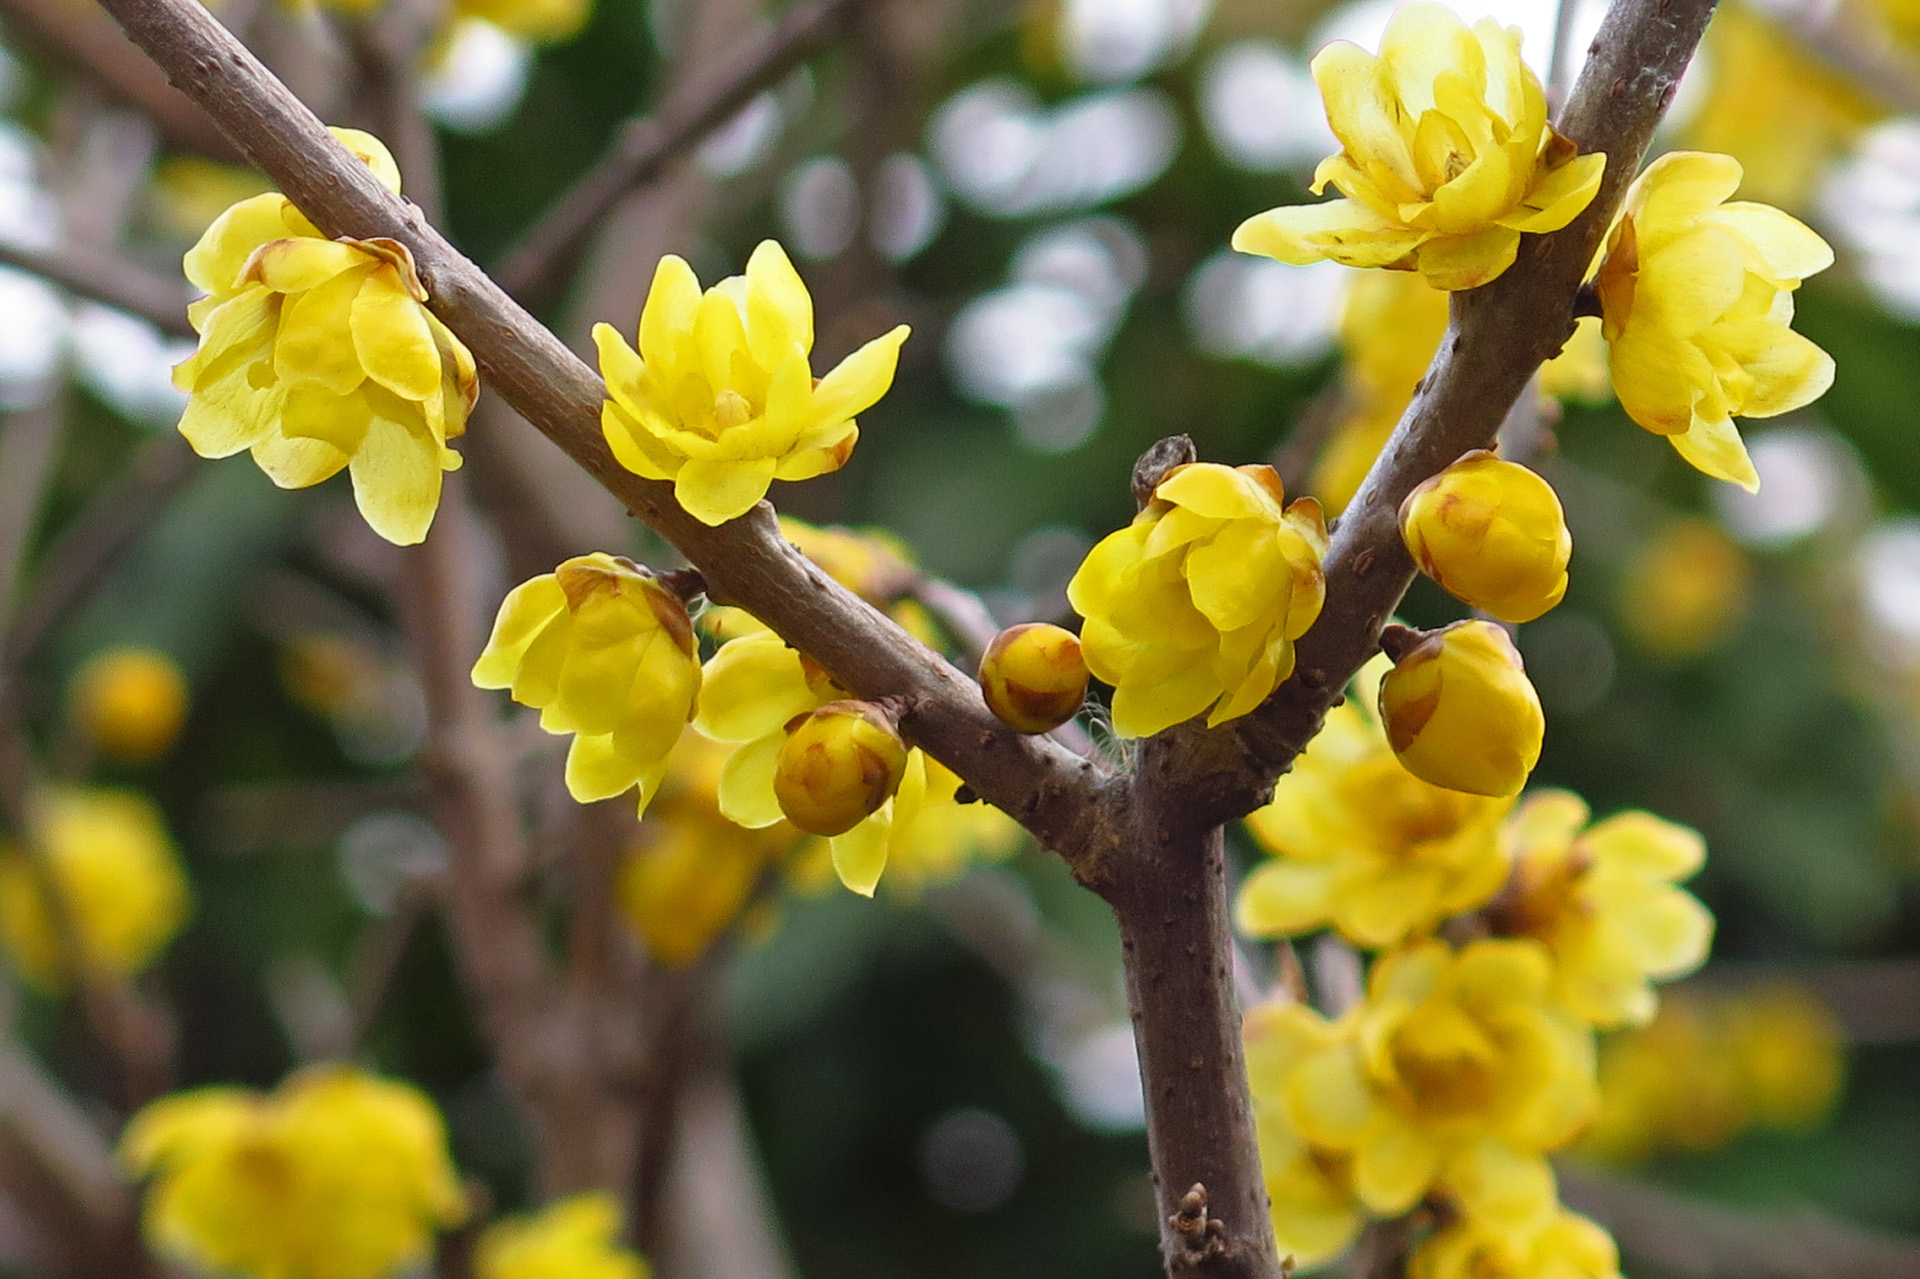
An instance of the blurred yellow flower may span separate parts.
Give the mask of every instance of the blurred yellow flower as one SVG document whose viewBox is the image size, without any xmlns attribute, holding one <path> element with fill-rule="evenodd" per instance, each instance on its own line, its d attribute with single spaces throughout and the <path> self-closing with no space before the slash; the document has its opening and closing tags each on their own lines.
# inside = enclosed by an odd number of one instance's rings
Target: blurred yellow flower
<svg viewBox="0 0 1920 1279">
<path fill-rule="evenodd" d="M 1489 1227 L 1469 1217 L 1456 1220 L 1419 1244 L 1408 1261 L 1408 1279 L 1620 1279 L 1618 1249 L 1607 1231 L 1587 1218 L 1560 1208 L 1541 1228 L 1520 1231 Z"/>
<path fill-rule="evenodd" d="M 1510 624 L 1531 621 L 1555 607 L 1564 596 L 1572 545 L 1560 501 L 1551 486 L 1533 471 L 1481 449 L 1468 453 L 1415 488 L 1401 504 L 1399 516 L 1403 540 L 1420 570 L 1462 601 Z"/>
<path fill-rule="evenodd" d="M 1499 842 L 1499 826 L 1514 800 L 1470 795 L 1423 782 L 1397 763 L 1378 724 L 1363 710 L 1357 694 L 1329 712 L 1324 727 L 1277 785 L 1271 802 L 1247 818 L 1252 835 L 1272 857 L 1250 872 L 1235 903 L 1238 927 L 1252 937 L 1271 937 L 1305 933 L 1332 923 L 1346 938 L 1366 948 L 1386 947 L 1428 933 L 1449 916 L 1482 906 L 1498 892 L 1509 873 Z"/>
<path fill-rule="evenodd" d="M 1724 1009 L 1733 1058 L 1738 1062 L 1756 1123 L 1794 1131 L 1814 1128 L 1826 1119 L 1838 1097 L 1844 1074 L 1842 1030 L 1832 1011 L 1805 988 L 1786 980 L 1759 985 L 1729 1000 Z"/>
<path fill-rule="evenodd" d="M 322 1066 L 294 1074 L 269 1096 L 233 1087 L 206 1087 L 161 1098 L 133 1116 L 120 1143 L 120 1159 L 133 1175 L 151 1178 L 143 1219 L 146 1240 L 155 1250 L 202 1270 L 257 1279 L 384 1279 L 427 1259 L 436 1230 L 456 1224 L 467 1215 L 461 1187 L 447 1153 L 444 1127 L 431 1102 L 417 1089 L 345 1066 Z"/>
<path fill-rule="evenodd" d="M 1342 1033 L 1309 1010 L 1285 1000 L 1250 1008 L 1243 1022 L 1249 1080 L 1262 1168 L 1278 1250 L 1302 1267 L 1313 1267 L 1340 1254 L 1353 1242 L 1365 1218 L 1353 1188 L 1352 1159 L 1347 1153 L 1312 1146 L 1302 1137 L 1289 1116 L 1285 1084 L 1290 1070 L 1305 1054 L 1334 1046 Z"/>
<path fill-rule="evenodd" d="M 778 517 L 782 536 L 836 581 L 888 615 L 910 633 L 931 647 L 940 647 L 939 631 L 924 608 L 916 600 L 902 597 L 906 585 L 916 572 L 911 551 L 899 538 L 886 529 L 816 526 L 783 514 Z M 715 606 L 700 617 L 702 630 L 720 639 L 730 639 L 766 627 L 742 609 Z"/>
<path fill-rule="evenodd" d="M 1399 657 L 1380 682 L 1380 717 L 1393 752 L 1407 771 L 1433 784 L 1475 795 L 1518 795 L 1538 760 L 1544 736 L 1544 713 L 1508 633 L 1494 623 L 1479 620 L 1456 623 L 1426 636 Z"/>
<path fill-rule="evenodd" d="M 1590 809 L 1576 794 L 1552 789 L 1531 795 L 1505 825 L 1503 834 L 1515 871 L 1494 915 L 1497 932 L 1539 940 L 1554 957 L 1556 998 L 1577 1015 L 1603 1028 L 1648 1022 L 1659 1005 L 1650 982 L 1683 976 L 1704 961 L 1711 941 L 1714 917 L 1678 884 L 1701 868 L 1706 848 L 1695 831 L 1641 812 L 1625 812 L 1589 826 Z"/>
<path fill-rule="evenodd" d="M 1373 966 L 1366 997 L 1327 1032 L 1292 1034 L 1286 1053 L 1262 1049 L 1269 1073 L 1282 1076 L 1286 1114 L 1303 1138 L 1316 1147 L 1351 1153 L 1354 1191 L 1369 1211 L 1386 1217 L 1404 1212 L 1436 1188 L 1458 1201 L 1468 1215 L 1515 1232 L 1543 1224 L 1555 1208 L 1554 1176 L 1543 1155 L 1573 1139 L 1591 1117 L 1595 1102 L 1592 1032 L 1551 1001 L 1551 960 L 1530 941 L 1481 940 L 1456 953 L 1442 942 L 1428 941 L 1384 954 Z M 1289 1015 L 1294 1021 L 1318 1016 L 1303 1009 Z"/>
<path fill-rule="evenodd" d="M 1293 671 L 1293 643 L 1316 619 L 1324 598 L 1325 525 L 1318 503 L 1306 498 L 1287 506 L 1279 478 L 1270 467 L 1195 463 L 1176 468 L 1160 481 L 1148 506 L 1127 527 L 1108 536 L 1091 550 L 1067 587 L 1070 604 L 1086 619 L 1081 635 L 1084 657 L 1093 675 L 1113 686 L 1112 723 L 1122 736 L 1142 738 L 1207 711 L 1209 727 L 1249 713 Z"/>
<path fill-rule="evenodd" d="M 602 409 L 603 430 L 614 455 L 624 467 L 648 479 L 673 481 L 676 499 L 695 518 L 713 526 L 744 514 L 765 496 L 773 479 L 802 480 L 836 470 L 846 462 L 858 437 L 854 416 L 876 403 L 891 385 L 906 325 L 864 345 L 816 383 L 808 360 L 814 339 L 812 299 L 781 247 L 766 240 L 752 254 L 745 275 L 727 278 L 703 293 L 691 268 L 677 256 L 662 257 L 640 319 L 637 354 L 610 324 L 596 324 L 593 333 L 609 395 Z"/>
<path fill-rule="evenodd" d="M 456 16 L 483 20 L 523 41 L 534 44 L 550 44 L 567 40 L 580 31 L 591 11 L 590 0 L 455 0 L 452 11 Z"/>
<path fill-rule="evenodd" d="M 144 969 L 174 936 L 192 908 L 189 887 L 157 806 L 142 793 L 101 789 L 53 788 L 33 796 L 31 838 L 72 923 L 81 957 L 92 971 L 125 978 Z M 0 842 L 0 937 L 19 972 L 45 991 L 64 989 L 67 979 L 60 939 L 47 912 L 40 877 L 23 849 Z"/>
<path fill-rule="evenodd" d="M 610 798 L 638 785 L 643 813 L 665 772 L 668 755 L 690 719 L 702 679 L 698 650 L 684 603 L 645 568 L 602 552 L 566 560 L 551 574 L 536 577 L 514 589 L 502 604 L 489 642 L 473 668 L 472 681 L 481 688 L 510 689 L 515 701 L 541 710 L 541 726 L 550 733 L 574 733 L 565 771 L 569 792 L 581 803 Z"/>
<path fill-rule="evenodd" d="M 1350 198 L 1271 210 L 1245 221 L 1232 237 L 1234 248 L 1301 265 L 1326 258 L 1351 266 L 1417 270 L 1435 289 L 1470 289 L 1499 276 L 1515 259 L 1521 233 L 1543 233 L 1563 228 L 1591 202 L 1604 168 L 1604 155 L 1578 156 L 1574 145 L 1551 129 L 1541 84 L 1520 58 L 1521 33 L 1487 18 L 1470 28 L 1443 5 L 1417 0 L 1394 13 L 1377 57 L 1344 40 L 1326 46 L 1311 63 L 1331 127 L 1344 149 L 1318 165 L 1312 190 L 1318 195 L 1330 183 Z"/>
<path fill-rule="evenodd" d="M 740 917 L 762 876 L 794 848 L 802 835 L 786 822 L 751 831 L 727 819 L 720 811 L 717 786 L 729 749 L 697 733 L 685 733 L 669 757 L 667 773 L 656 798 L 624 858 L 614 889 L 621 908 L 654 958 L 674 967 L 694 961 Z"/>
<path fill-rule="evenodd" d="M 197 239 L 227 208 L 269 190 L 271 185 L 253 168 L 186 154 L 169 155 L 155 164 L 148 198 L 152 204 L 155 222 L 170 236 L 185 240 Z"/>
<path fill-rule="evenodd" d="M 71 718 L 84 738 L 110 757 L 132 763 L 144 763 L 162 756 L 178 737 L 188 709 L 188 688 L 178 665 L 167 654 L 145 647 L 129 646 L 104 650 L 89 659 L 76 675 L 67 695 Z"/>
<path fill-rule="evenodd" d="M 1710 650 L 1731 636 L 1748 615 L 1755 571 L 1747 556 L 1713 521 L 1693 516 L 1665 521 L 1636 549 L 1624 569 L 1618 593 L 1619 614 L 1628 634 L 1644 648 L 1659 657 L 1681 659 Z"/>
<path fill-rule="evenodd" d="M 497 1221 L 482 1233 L 474 1249 L 473 1272 L 475 1279 L 648 1279 L 649 1268 L 641 1257 L 618 1242 L 622 1214 L 617 1199 L 605 1191 L 588 1191 L 553 1202 L 534 1216 Z"/>
<path fill-rule="evenodd" d="M 209 294 L 188 308 L 201 347 L 174 370 L 174 385 L 190 394 L 178 428 L 199 455 L 217 459 L 248 448 L 264 472 L 282 488 L 305 488 L 348 468 L 361 513 L 379 535 L 403 546 L 423 540 L 438 505 L 442 473 L 461 464 L 446 442 L 462 434 L 479 386 L 472 355 L 424 305 L 427 295 L 406 246 L 391 240 L 326 240 L 284 196 L 269 193 L 243 201 L 219 217 L 184 259 L 187 279 Z M 368 135 L 338 129 L 335 135 L 362 158 L 389 189 L 399 192 L 399 174 L 384 146 Z"/>
<path fill-rule="evenodd" d="M 1805 278 L 1832 265 L 1833 252 L 1819 236 L 1791 216 L 1766 205 L 1727 201 L 1741 183 L 1741 165 L 1729 156 L 1675 151 L 1657 159 L 1634 181 L 1596 280 L 1614 387 L 1623 408 L 1639 425 L 1668 438 L 1684 459 L 1706 474 L 1757 491 L 1759 480 L 1731 417 L 1770 417 L 1802 406 L 1821 396 L 1833 381 L 1833 361 L 1824 351 L 1791 329 L 1793 292 Z"/>
</svg>

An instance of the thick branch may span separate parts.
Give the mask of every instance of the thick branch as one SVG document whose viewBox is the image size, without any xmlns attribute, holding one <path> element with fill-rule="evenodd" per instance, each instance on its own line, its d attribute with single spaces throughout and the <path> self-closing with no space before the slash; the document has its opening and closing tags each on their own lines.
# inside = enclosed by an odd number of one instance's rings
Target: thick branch
<svg viewBox="0 0 1920 1279">
<path fill-rule="evenodd" d="M 1266 801 L 1274 781 L 1312 737 L 1353 673 L 1376 651 L 1378 634 L 1413 580 L 1414 568 L 1397 531 L 1397 509 L 1413 487 L 1472 449 L 1490 447 L 1503 420 L 1541 362 L 1558 352 L 1574 328 L 1572 302 L 1712 13 L 1715 0 L 1615 0 L 1591 49 L 1559 127 L 1585 151 L 1608 155 L 1603 184 L 1588 208 L 1563 231 L 1544 237 L 1523 236 L 1519 258 L 1505 274 L 1481 288 L 1453 294 L 1450 328 L 1423 383 L 1340 522 L 1325 562 L 1327 606 L 1298 646 L 1296 672 L 1256 713 L 1212 732 L 1180 731 L 1187 763 L 1177 782 L 1217 821 L 1237 817 Z"/>
<path fill-rule="evenodd" d="M 785 14 L 778 25 L 722 69 L 690 82 L 655 114 L 632 121 L 619 134 L 612 148 L 528 230 L 500 262 L 494 276 L 508 293 L 531 302 L 553 288 L 595 226 L 628 192 L 646 183 L 817 50 L 864 0 L 803 0 Z"/>
<path fill-rule="evenodd" d="M 717 601 L 743 606 L 824 666 L 844 686 L 863 696 L 902 695 L 915 705 L 904 726 L 915 741 L 956 771 L 983 797 L 1018 818 L 1050 846 L 1074 856 L 1084 878 L 1099 844 L 1090 806 L 1100 779 L 1096 767 L 1049 741 L 1016 735 L 988 713 L 974 682 L 826 575 L 783 541 L 768 506 L 717 529 L 698 523 L 677 506 L 666 483 L 643 480 L 617 465 L 599 430 L 602 380 L 427 223 L 417 208 L 396 198 L 327 134 L 319 121 L 204 9 L 188 0 L 104 0 L 107 8 L 255 165 L 267 173 L 309 218 L 331 235 L 394 238 L 410 246 L 432 296 L 431 308 L 471 347 L 487 384 L 703 571 Z"/>
</svg>

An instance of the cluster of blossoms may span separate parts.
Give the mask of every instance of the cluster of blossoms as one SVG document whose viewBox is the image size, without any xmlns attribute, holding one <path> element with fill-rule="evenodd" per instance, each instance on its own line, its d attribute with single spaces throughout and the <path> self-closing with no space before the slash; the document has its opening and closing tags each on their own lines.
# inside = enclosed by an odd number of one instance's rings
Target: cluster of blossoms
<svg viewBox="0 0 1920 1279">
<path fill-rule="evenodd" d="M 1650 983 L 1683 974 L 1705 959 L 1712 918 L 1678 883 L 1699 869 L 1703 848 L 1694 832 L 1637 811 L 1590 823 L 1586 806 L 1567 792 L 1540 791 L 1525 798 L 1469 794 L 1422 780 L 1396 763 L 1386 727 L 1355 699 L 1340 708 L 1248 826 L 1270 858 L 1247 878 L 1237 903 L 1238 923 L 1251 936 L 1277 939 L 1329 928 L 1347 944 L 1377 953 L 1363 997 L 1336 1016 L 1324 1016 L 1288 995 L 1250 1012 L 1245 1038 L 1278 1244 L 1308 1265 L 1340 1253 L 1367 1219 L 1399 1216 L 1426 1202 L 1449 1223 L 1426 1238 L 1414 1255 L 1413 1274 L 1530 1276 L 1553 1259 L 1575 1276 L 1612 1276 L 1617 1264 L 1604 1232 L 1558 1207 L 1548 1155 L 1579 1138 L 1597 1113 L 1594 1030 L 1645 1023 L 1658 1007 Z M 1362 676 L 1362 686 L 1383 675 L 1377 663 Z"/>
<path fill-rule="evenodd" d="M 295 1074 L 268 1096 L 230 1086 L 201 1088 L 161 1098 L 134 1116 L 121 1139 L 120 1158 L 130 1174 L 150 1179 L 144 1210 L 144 1233 L 160 1254 L 204 1272 L 276 1279 L 388 1279 L 428 1260 L 437 1232 L 461 1224 L 469 1214 L 467 1199 L 447 1150 L 445 1126 L 431 1101 L 414 1087 L 345 1066 L 320 1066 Z M 502 1219 L 481 1232 L 474 1246 L 472 1273 L 479 1279 L 647 1279 L 645 1261 L 619 1243 L 620 1210 L 608 1196 L 588 1194 L 557 1201 L 534 1217 Z"/>
</svg>

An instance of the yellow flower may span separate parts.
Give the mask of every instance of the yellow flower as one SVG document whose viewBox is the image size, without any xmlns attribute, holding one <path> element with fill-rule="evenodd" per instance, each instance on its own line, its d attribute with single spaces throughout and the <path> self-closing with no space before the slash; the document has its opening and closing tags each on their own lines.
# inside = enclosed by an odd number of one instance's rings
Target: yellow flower
<svg viewBox="0 0 1920 1279">
<path fill-rule="evenodd" d="M 1312 1146 L 1301 1135 L 1289 1117 L 1286 1095 L 1288 1072 L 1308 1052 L 1335 1046 L 1341 1033 L 1309 1010 L 1285 1000 L 1256 1006 L 1245 1015 L 1243 1032 L 1261 1163 L 1278 1250 L 1302 1267 L 1313 1267 L 1342 1253 L 1352 1242 L 1363 1223 L 1363 1210 L 1353 1190 L 1352 1161 L 1348 1153 Z"/>
<path fill-rule="evenodd" d="M 785 820 L 775 790 L 775 775 L 789 720 L 847 696 L 824 673 L 769 630 L 726 642 L 707 664 L 696 730 L 733 747 L 720 776 L 717 790 L 720 809 L 729 819 L 750 829 L 763 829 Z M 900 864 L 912 874 L 938 874 L 974 850 L 990 854 L 1008 848 L 1018 835 L 1009 818 L 983 805 L 960 805 L 955 798 L 960 779 L 916 747 L 909 751 L 900 784 L 891 798 L 851 829 L 827 840 L 831 862 L 843 885 L 869 897 L 889 865 Z"/>
<path fill-rule="evenodd" d="M 1583 1216 L 1561 1209 L 1540 1229 L 1519 1231 L 1491 1228 L 1470 1218 L 1460 1218 L 1421 1243 L 1409 1258 L 1408 1279 L 1619 1279 L 1618 1250 L 1607 1231 Z"/>
<path fill-rule="evenodd" d="M 1530 796 L 1508 822 L 1503 832 L 1514 869 L 1512 882 L 1500 900 L 1495 927 L 1501 934 L 1531 937 L 1545 945 L 1555 959 L 1555 996 L 1576 1014 L 1602 1028 L 1648 1022 L 1659 1004 L 1649 982 L 1682 976 L 1704 961 L 1713 933 L 1713 917 L 1695 898 L 1675 885 L 1700 869 L 1705 846 L 1697 832 L 1642 812 L 1624 812 L 1588 827 L 1589 808 L 1576 794 L 1551 789 Z"/>
<path fill-rule="evenodd" d="M 1732 1057 L 1737 1061 L 1756 1122 L 1768 1126 L 1797 1132 L 1813 1128 L 1826 1118 L 1839 1094 L 1844 1072 L 1841 1029 L 1833 1013 L 1806 988 L 1782 980 L 1757 987 L 1730 1000 L 1724 1009 Z"/>
<path fill-rule="evenodd" d="M 1634 181 L 1596 280 L 1615 391 L 1623 408 L 1641 427 L 1666 436 L 1687 462 L 1711 476 L 1757 491 L 1759 480 L 1731 417 L 1771 417 L 1802 406 L 1821 396 L 1833 381 L 1833 361 L 1820 347 L 1791 330 L 1792 294 L 1803 279 L 1832 265 L 1832 250 L 1819 236 L 1791 216 L 1766 205 L 1727 201 L 1741 182 L 1741 165 L 1729 156 L 1677 151 L 1660 157 Z"/>
<path fill-rule="evenodd" d="M 1285 1114 L 1313 1146 L 1351 1153 L 1354 1191 L 1369 1211 L 1385 1217 L 1405 1212 L 1434 1188 L 1455 1198 L 1469 1215 L 1515 1231 L 1542 1223 L 1554 1209 L 1554 1180 L 1543 1154 L 1571 1140 L 1589 1119 L 1595 1100 L 1592 1032 L 1552 1002 L 1550 959 L 1531 941 L 1481 940 L 1456 953 L 1438 940 L 1382 955 L 1371 972 L 1367 996 L 1325 1035 L 1295 1037 L 1299 1049 L 1282 1066 Z"/>
<path fill-rule="evenodd" d="M 771 240 L 755 249 L 744 276 L 730 277 L 704 292 L 688 263 L 674 256 L 662 257 L 640 319 L 637 354 L 609 324 L 596 324 L 593 332 L 610 398 L 603 404 L 602 425 L 609 445 L 622 466 L 646 478 L 673 481 L 678 503 L 703 523 L 716 525 L 744 514 L 765 496 L 773 479 L 802 480 L 836 470 L 847 461 L 858 435 L 854 417 L 877 402 L 890 386 L 907 326 L 900 326 L 856 351 L 816 383 L 808 359 L 814 341 L 812 299 L 781 247 Z"/>
<path fill-rule="evenodd" d="M 1379 702 L 1381 720 L 1394 753 L 1409 772 L 1435 785 L 1479 795 L 1516 795 L 1538 761 L 1544 734 L 1544 717 L 1536 692 L 1526 677 L 1519 653 L 1504 630 L 1491 622 L 1469 621 L 1453 624 L 1425 637 L 1402 655 L 1381 682 Z"/>
<path fill-rule="evenodd" d="M 728 748 L 696 733 L 686 733 L 670 755 L 665 780 L 621 866 L 614 890 L 621 909 L 656 960 L 673 967 L 695 961 L 724 931 L 736 923 L 764 873 L 793 849 L 801 835 L 786 822 L 751 831 L 727 819 L 720 811 L 717 790 Z"/>
<path fill-rule="evenodd" d="M 622 1214 L 616 1198 L 604 1191 L 589 1191 L 556 1201 L 533 1217 L 503 1220 L 489 1226 L 477 1242 L 473 1262 L 474 1279 L 647 1279 L 650 1271 L 643 1259 L 617 1241 Z"/>
<path fill-rule="evenodd" d="M 548 44 L 567 40 L 580 30 L 590 12 L 589 0 L 455 0 L 453 8 L 456 15 L 483 20 L 528 43 Z"/>
<path fill-rule="evenodd" d="M 515 701 L 541 710 L 541 725 L 547 732 L 576 734 L 567 759 L 566 778 L 570 794 L 583 803 L 612 797 L 638 785 L 643 813 L 665 772 L 669 754 L 691 716 L 701 682 L 701 669 L 691 624 L 683 602 L 645 568 L 602 552 L 566 560 L 551 574 L 536 577 L 514 589 L 503 602 L 487 646 L 473 668 L 472 679 L 481 688 L 509 688 Z"/>
<path fill-rule="evenodd" d="M 327 241 L 284 196 L 269 193 L 240 202 L 218 218 L 184 259 L 187 279 L 209 294 L 188 308 L 201 347 L 174 370 L 174 384 L 190 396 L 178 428 L 199 455 L 217 459 L 249 448 L 257 464 L 281 488 L 307 488 L 347 468 L 361 513 L 378 534 L 403 546 L 423 540 L 438 505 L 442 473 L 461 464 L 446 442 L 462 433 L 477 392 L 476 368 L 468 350 L 424 305 L 427 296 L 406 246 L 388 239 Z M 368 135 L 340 129 L 335 135 L 361 156 L 389 189 L 399 192 L 399 172 L 383 146 Z"/>
<path fill-rule="evenodd" d="M 903 780 L 909 748 L 899 734 L 894 715 L 878 704 L 852 699 L 834 700 L 789 722 L 774 776 L 775 797 L 787 819 L 805 832 L 828 837 L 844 835 L 891 799 Z"/>
<path fill-rule="evenodd" d="M 1572 544 L 1558 497 L 1548 483 L 1526 467 L 1500 459 L 1489 451 L 1476 449 L 1416 487 L 1400 506 L 1399 519 L 1404 542 L 1420 570 L 1465 603 L 1510 623 L 1530 622 L 1556 606 L 1564 596 Z"/>
<path fill-rule="evenodd" d="M 1306 498 L 1286 506 L 1280 481 L 1270 467 L 1196 463 L 1176 468 L 1160 481 L 1152 500 L 1128 527 L 1111 534 L 1091 550 L 1067 587 L 1069 600 L 1086 621 L 1080 638 L 1091 673 L 1114 687 L 1112 713 L 1115 730 L 1126 737 L 1147 736 L 1204 712 L 1210 727 L 1253 711 L 1293 670 L 1293 642 L 1311 626 L 1324 600 L 1325 525 L 1318 503 Z"/>
<path fill-rule="evenodd" d="M 1397 763 L 1379 726 L 1362 709 L 1358 694 L 1328 713 L 1325 726 L 1276 786 L 1272 801 L 1246 819 L 1258 843 L 1274 857 L 1255 868 L 1243 885 L 1235 908 L 1239 928 L 1255 938 L 1299 934 L 1331 924 L 1351 941 L 1372 949 L 1429 933 L 1446 917 L 1482 906 L 1499 891 L 1509 871 L 1499 843 L 1499 826 L 1514 800 L 1465 794 L 1422 781 Z"/>
<path fill-rule="evenodd" d="M 133 1174 L 154 1179 L 146 1198 L 143 1229 L 150 1246 L 199 1269 L 255 1279 L 383 1279 L 427 1259 L 436 1229 L 456 1224 L 467 1214 L 461 1188 L 447 1153 L 444 1126 L 429 1100 L 416 1089 L 344 1066 L 324 1066 L 294 1074 L 269 1097 L 233 1087 L 209 1087 L 171 1095 L 151 1104 L 134 1116 L 121 1140 L 120 1159 Z"/>
<path fill-rule="evenodd" d="M 31 836 L 71 919 L 77 945 L 90 969 L 125 977 L 143 970 L 181 927 L 191 908 L 190 891 L 159 811 L 150 799 L 137 792 L 57 787 L 34 796 Z M 41 884 L 23 849 L 0 845 L 0 937 L 18 970 L 35 985 L 47 990 L 62 990 L 67 978 L 58 936 L 46 912 Z"/>
<path fill-rule="evenodd" d="M 1589 204 L 1600 182 L 1604 155 L 1578 156 L 1574 145 L 1551 129 L 1541 84 L 1520 58 L 1520 32 L 1484 18 L 1471 29 L 1443 5 L 1418 1 L 1400 8 L 1388 25 L 1378 58 L 1346 41 L 1327 45 L 1311 63 L 1331 127 L 1344 149 L 1319 164 L 1312 189 L 1317 195 L 1330 183 L 1350 198 L 1268 211 L 1244 222 L 1232 238 L 1234 248 L 1300 265 L 1329 258 L 1349 266 L 1417 270 L 1435 289 L 1470 289 L 1497 277 L 1514 261 L 1521 233 L 1545 233 L 1563 228 Z"/>
<path fill-rule="evenodd" d="M 1655 656 L 1678 660 L 1708 651 L 1731 636 L 1748 615 L 1755 572 L 1745 553 L 1714 523 L 1696 516 L 1666 520 L 1633 554 L 1622 574 L 1618 599 L 1621 618 L 1629 635 Z"/>
<path fill-rule="evenodd" d="M 71 716 L 85 738 L 109 756 L 132 763 L 149 762 L 165 753 L 177 738 L 188 710 L 187 684 L 177 664 L 165 654 L 149 648 L 128 646 L 105 650 L 89 659 L 77 674 L 68 694 Z"/>
</svg>

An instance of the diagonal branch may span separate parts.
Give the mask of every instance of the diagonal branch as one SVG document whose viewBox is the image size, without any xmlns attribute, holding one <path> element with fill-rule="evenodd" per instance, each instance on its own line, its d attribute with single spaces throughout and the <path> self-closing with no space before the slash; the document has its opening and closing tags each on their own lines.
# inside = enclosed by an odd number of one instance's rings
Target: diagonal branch
<svg viewBox="0 0 1920 1279">
<path fill-rule="evenodd" d="M 0 242 L 0 264 L 32 273 L 79 296 L 119 309 L 150 322 L 169 337 L 193 337 L 193 330 L 186 320 L 185 307 L 193 296 L 184 281 L 160 276 L 115 253 L 74 245 L 51 250 L 34 250 Z"/>
<path fill-rule="evenodd" d="M 627 123 L 606 155 L 552 205 L 506 254 L 493 273 L 506 292 L 532 303 L 554 288 L 595 226 L 629 192 L 658 176 L 672 163 L 816 51 L 866 0 L 803 0 L 787 12 L 776 27 L 712 76 L 699 77 L 669 99 L 657 113 Z"/>
<path fill-rule="evenodd" d="M 1350 677 L 1377 650 L 1377 636 L 1413 580 L 1414 568 L 1398 533 L 1397 510 L 1411 489 L 1471 449 L 1490 447 L 1507 413 L 1539 365 L 1558 351 L 1574 329 L 1573 301 L 1714 9 L 1714 0 L 1616 0 L 1594 43 L 1558 127 L 1586 152 L 1604 152 L 1608 158 L 1601 187 L 1589 207 L 1561 233 L 1523 238 L 1518 262 L 1484 287 L 1453 295 L 1450 328 L 1420 389 L 1340 521 L 1325 561 L 1327 607 L 1297 647 L 1296 673 L 1254 714 L 1210 732 L 1176 729 L 1160 754 L 1169 768 L 1167 784 L 1187 789 L 1194 803 L 1215 820 L 1236 818 L 1265 802 L 1277 777 L 1315 734 L 1328 708 L 1340 698 Z"/>
</svg>

